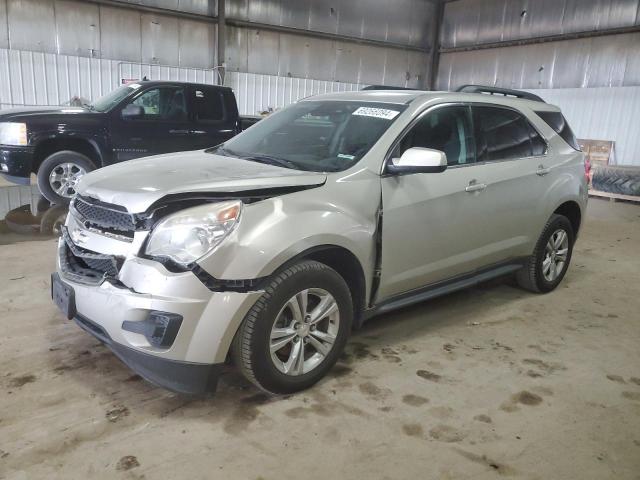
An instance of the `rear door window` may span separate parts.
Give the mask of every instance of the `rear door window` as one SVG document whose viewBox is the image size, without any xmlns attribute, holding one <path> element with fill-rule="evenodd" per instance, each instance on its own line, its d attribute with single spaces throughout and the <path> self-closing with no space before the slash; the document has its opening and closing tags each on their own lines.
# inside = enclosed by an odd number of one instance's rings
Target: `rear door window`
<svg viewBox="0 0 640 480">
<path fill-rule="evenodd" d="M 485 162 L 512 159 L 545 154 L 546 145 L 544 141 L 523 115 L 511 109 L 487 106 L 472 106 L 478 153 L 478 162 Z"/>
<path fill-rule="evenodd" d="M 218 89 L 203 87 L 195 87 L 193 90 L 193 100 L 195 120 L 202 122 L 215 122 L 224 120 L 225 114 L 223 94 Z"/>
<path fill-rule="evenodd" d="M 544 111 L 536 111 L 535 113 L 542 119 L 575 150 L 580 151 L 580 147 L 574 134 L 564 116 L 560 112 Z"/>
</svg>

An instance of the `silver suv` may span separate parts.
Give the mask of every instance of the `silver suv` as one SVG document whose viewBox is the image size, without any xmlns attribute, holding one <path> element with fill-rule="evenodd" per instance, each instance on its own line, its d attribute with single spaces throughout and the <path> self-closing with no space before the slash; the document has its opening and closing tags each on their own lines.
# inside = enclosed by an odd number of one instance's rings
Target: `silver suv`
<svg viewBox="0 0 640 480">
<path fill-rule="evenodd" d="M 230 359 L 252 383 L 271 393 L 288 393 L 307 388 L 322 378 L 336 362 L 352 330 L 371 317 L 500 276 L 514 274 L 522 287 L 535 292 L 550 292 L 564 277 L 588 199 L 584 157 L 559 109 L 525 92 L 507 92 L 513 96 L 415 91 L 368 91 L 318 95 L 289 106 L 221 145 L 208 150 L 163 155 L 107 167 L 88 174 L 81 180 L 59 243 L 57 272 L 52 275 L 52 297 L 68 318 L 109 346 L 126 364 L 149 381 L 178 392 L 195 393 L 214 390 L 222 365 Z"/>
</svg>

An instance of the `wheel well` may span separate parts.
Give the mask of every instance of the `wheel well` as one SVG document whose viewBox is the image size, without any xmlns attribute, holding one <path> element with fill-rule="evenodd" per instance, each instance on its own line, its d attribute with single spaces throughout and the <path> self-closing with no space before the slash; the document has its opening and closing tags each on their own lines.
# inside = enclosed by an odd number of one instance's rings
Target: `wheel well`
<svg viewBox="0 0 640 480">
<path fill-rule="evenodd" d="M 362 266 L 356 256 L 348 250 L 342 247 L 334 246 L 327 246 L 325 247 L 320 247 L 304 253 L 296 258 L 296 260 L 306 259 L 320 262 L 332 268 L 343 277 L 350 290 L 354 305 L 354 327 L 359 327 L 362 312 L 364 311 L 366 299 L 366 289 L 365 278 Z"/>
<path fill-rule="evenodd" d="M 570 222 L 574 231 L 574 236 L 577 235 L 581 222 L 581 213 L 579 205 L 573 201 L 568 201 L 559 206 L 553 213 L 558 214 L 565 216 Z"/>
<path fill-rule="evenodd" d="M 36 147 L 34 154 L 33 173 L 37 173 L 40 165 L 47 157 L 56 152 L 66 150 L 71 150 L 86 156 L 90 159 L 96 168 L 101 165 L 100 157 L 98 152 L 94 146 L 87 140 L 83 139 L 74 139 L 65 138 L 61 139 L 51 139 L 40 142 Z"/>
</svg>

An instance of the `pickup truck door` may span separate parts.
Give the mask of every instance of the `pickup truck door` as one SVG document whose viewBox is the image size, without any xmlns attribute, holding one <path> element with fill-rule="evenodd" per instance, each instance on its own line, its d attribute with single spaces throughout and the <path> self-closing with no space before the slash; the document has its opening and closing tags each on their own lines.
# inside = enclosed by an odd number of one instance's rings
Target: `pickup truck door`
<svg viewBox="0 0 640 480">
<path fill-rule="evenodd" d="M 193 149 L 203 149 L 220 144 L 234 136 L 238 128 L 237 122 L 238 114 L 235 98 L 231 90 L 218 87 L 197 85 L 188 88 L 190 106 L 192 111 L 190 132 Z"/>
<path fill-rule="evenodd" d="M 162 86 L 147 89 L 138 93 L 129 103 L 118 108 L 112 113 L 111 128 L 114 161 L 117 162 L 151 155 L 196 149 L 190 133 L 191 125 L 189 119 L 189 114 L 186 89 L 182 86 Z M 122 110 L 131 104 L 142 107 L 144 111 L 144 116 L 133 118 L 123 118 Z"/>
<path fill-rule="evenodd" d="M 391 157 L 397 157 L 409 147 L 424 147 L 443 151 L 447 155 L 448 167 L 443 173 L 421 173 L 402 175 L 388 175 L 382 177 L 382 202 L 383 206 L 380 280 L 377 301 L 383 301 L 390 297 L 472 271 L 482 265 L 481 256 L 477 249 L 477 232 L 482 223 L 480 200 L 484 192 L 485 179 L 480 177 L 475 162 L 475 145 L 472 127 L 470 107 L 462 105 L 439 106 L 423 114 L 401 139 L 392 153 Z"/>
</svg>

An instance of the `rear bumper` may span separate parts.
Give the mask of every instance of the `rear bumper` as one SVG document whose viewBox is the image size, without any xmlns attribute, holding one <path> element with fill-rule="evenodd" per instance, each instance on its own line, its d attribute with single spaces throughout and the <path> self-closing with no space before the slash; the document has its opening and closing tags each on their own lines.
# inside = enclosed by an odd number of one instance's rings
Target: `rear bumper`
<svg viewBox="0 0 640 480">
<path fill-rule="evenodd" d="M 109 347 L 114 354 L 133 371 L 151 383 L 178 393 L 189 394 L 201 394 L 215 391 L 219 376 L 222 370 L 223 364 L 202 364 L 166 359 L 132 349 L 113 341 L 104 329 L 89 319 L 78 314 L 74 319 L 79 326 Z"/>
<path fill-rule="evenodd" d="M 0 173 L 6 178 L 13 183 L 28 184 L 30 175 L 32 171 L 33 147 L 24 147 L 0 145 Z"/>
</svg>

